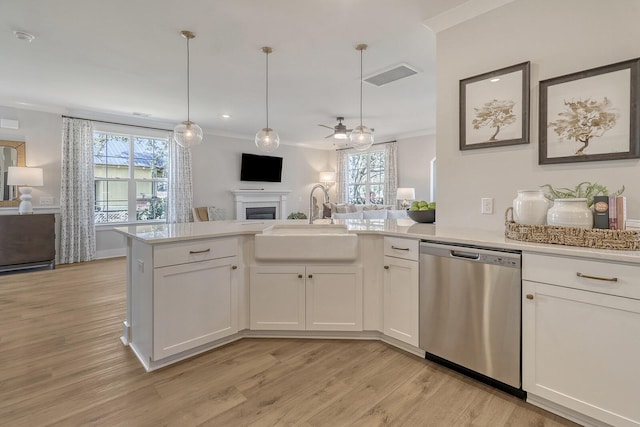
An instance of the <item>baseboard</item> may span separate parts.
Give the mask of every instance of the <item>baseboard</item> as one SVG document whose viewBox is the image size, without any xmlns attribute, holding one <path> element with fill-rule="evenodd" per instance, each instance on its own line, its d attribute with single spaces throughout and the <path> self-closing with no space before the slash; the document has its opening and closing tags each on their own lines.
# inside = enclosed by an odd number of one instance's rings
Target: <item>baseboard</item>
<svg viewBox="0 0 640 427">
<path fill-rule="evenodd" d="M 526 402 L 538 407 L 586 427 L 611 427 L 610 424 L 605 423 L 557 404 L 544 398 L 529 393 L 528 392 Z"/>
</svg>

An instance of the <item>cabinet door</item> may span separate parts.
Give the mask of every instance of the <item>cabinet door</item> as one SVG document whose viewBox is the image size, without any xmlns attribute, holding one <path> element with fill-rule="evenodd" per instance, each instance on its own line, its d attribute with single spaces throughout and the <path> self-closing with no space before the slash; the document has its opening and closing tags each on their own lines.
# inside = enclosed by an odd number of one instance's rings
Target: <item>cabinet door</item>
<svg viewBox="0 0 640 427">
<path fill-rule="evenodd" d="M 153 359 L 157 360 L 219 339 L 237 332 L 237 275 L 236 256 L 216 260 L 206 261 L 154 269 L 153 302 Z"/>
<path fill-rule="evenodd" d="M 361 266 L 306 266 L 306 330 L 342 331 L 362 331 L 362 308 L 363 304 Z"/>
<path fill-rule="evenodd" d="M 527 392 L 607 423 L 618 426 L 640 426 L 640 410 L 638 388 L 640 380 L 640 300 L 626 298 L 527 281 L 523 281 L 523 387 Z"/>
<path fill-rule="evenodd" d="M 252 266 L 250 274 L 250 327 L 254 330 L 305 330 L 305 266 L 282 266 Z"/>
<path fill-rule="evenodd" d="M 384 334 L 417 347 L 419 338 L 418 329 L 419 318 L 418 297 L 419 282 L 418 273 L 418 262 L 386 256 L 384 256 Z"/>
</svg>

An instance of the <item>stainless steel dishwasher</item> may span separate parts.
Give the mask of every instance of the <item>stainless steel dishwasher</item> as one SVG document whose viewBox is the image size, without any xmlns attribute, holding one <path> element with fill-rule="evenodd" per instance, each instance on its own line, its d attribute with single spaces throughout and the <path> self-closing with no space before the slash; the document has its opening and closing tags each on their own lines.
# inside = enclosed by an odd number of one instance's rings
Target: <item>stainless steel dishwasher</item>
<svg viewBox="0 0 640 427">
<path fill-rule="evenodd" d="M 419 345 L 426 353 L 426 358 L 445 365 L 520 397 L 526 396 L 521 387 L 521 254 L 515 251 L 429 242 L 422 242 L 420 246 Z"/>
</svg>

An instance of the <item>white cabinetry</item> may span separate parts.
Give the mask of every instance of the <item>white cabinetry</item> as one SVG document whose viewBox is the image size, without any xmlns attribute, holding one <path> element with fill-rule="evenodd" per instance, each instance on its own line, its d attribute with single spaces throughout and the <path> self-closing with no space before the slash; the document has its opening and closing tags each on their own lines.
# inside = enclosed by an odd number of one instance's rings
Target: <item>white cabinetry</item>
<svg viewBox="0 0 640 427">
<path fill-rule="evenodd" d="M 305 266 L 290 266 L 280 265 L 278 266 L 252 266 L 250 276 L 250 328 L 254 330 L 305 330 Z"/>
<path fill-rule="evenodd" d="M 639 386 L 640 381 L 640 267 L 626 264 L 524 253 L 523 258 L 523 385 L 531 402 L 588 423 L 572 412 L 585 415 L 598 421 L 617 426 L 640 426 Z M 569 413 L 563 413 L 562 408 L 570 409 Z"/>
<path fill-rule="evenodd" d="M 220 259 L 156 268 L 154 274 L 153 315 L 154 319 L 153 340 L 153 355 L 156 360 L 217 340 L 237 332 L 237 309 L 238 301 L 237 288 L 234 271 L 237 267 L 235 256 Z"/>
<path fill-rule="evenodd" d="M 419 253 L 419 242 L 415 240 L 385 237 L 384 242 L 385 255 L 384 260 L 384 334 L 417 347 L 418 343 L 419 311 L 418 305 L 419 269 L 418 257 Z"/>
<path fill-rule="evenodd" d="M 131 345 L 147 369 L 154 369 L 166 363 L 163 359 L 173 356 L 181 357 L 180 353 L 192 350 L 238 332 L 238 277 L 240 270 L 238 266 L 238 238 L 216 238 L 155 245 L 149 245 L 133 242 L 130 253 L 132 274 L 131 305 L 133 323 Z"/>
<path fill-rule="evenodd" d="M 287 265 L 251 266 L 250 281 L 250 320 L 251 330 L 311 330 L 334 331 L 362 331 L 362 287 L 361 266 L 348 265 L 301 265 L 295 266 Z"/>
</svg>

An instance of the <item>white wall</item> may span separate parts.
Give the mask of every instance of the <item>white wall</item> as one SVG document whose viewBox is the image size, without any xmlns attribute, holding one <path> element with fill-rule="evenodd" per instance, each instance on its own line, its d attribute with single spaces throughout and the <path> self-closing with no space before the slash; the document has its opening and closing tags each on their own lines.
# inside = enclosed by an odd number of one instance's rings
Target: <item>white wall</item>
<svg viewBox="0 0 640 427">
<path fill-rule="evenodd" d="M 226 219 L 235 219 L 235 207 L 232 190 L 261 188 L 268 189 L 291 190 L 287 200 L 287 212 L 283 212 L 285 217 L 292 212 L 300 211 L 308 215 L 309 193 L 312 186 L 318 182 L 320 171 L 335 170 L 335 155 L 333 151 L 293 147 L 281 144 L 274 153 L 261 153 L 252 141 L 210 135 L 206 135 L 201 145 L 192 148 L 193 166 L 194 206 L 214 206 L 226 209 Z M 256 154 L 283 157 L 282 183 L 245 182 L 240 181 L 241 152 Z M 320 191 L 316 197 L 321 198 Z"/>
<path fill-rule="evenodd" d="M 438 226 L 472 226 L 476 228 L 504 230 L 504 212 L 511 203 L 518 189 L 535 188 L 546 183 L 562 187 L 573 186 L 583 181 L 597 182 L 614 191 L 625 184 L 629 218 L 640 219 L 640 159 L 627 160 L 538 165 L 538 101 L 539 81 L 640 56 L 640 24 L 640 2 L 633 0 L 602 1 L 598 0 L 518 0 L 437 34 L 437 92 Z M 472 150 L 463 152 L 458 149 L 459 80 L 526 61 L 531 61 L 531 143 L 527 145 Z M 495 198 L 494 215 L 480 215 L 480 197 Z"/>
<path fill-rule="evenodd" d="M 32 194 L 33 198 L 32 203 L 36 210 L 40 205 L 40 196 L 47 196 L 54 197 L 54 205 L 59 206 L 61 157 L 61 142 L 62 120 L 60 115 L 48 113 L 23 110 L 0 106 L 0 118 L 19 120 L 19 129 L 0 129 L 0 140 L 25 141 L 26 157 L 26 166 L 43 168 L 43 175 L 44 187 L 34 187 Z M 13 209 L 3 209 L 2 213 L 17 213 L 17 208 Z"/>
<path fill-rule="evenodd" d="M 398 165 L 398 187 L 410 187 L 415 188 L 416 200 L 423 200 L 430 201 L 430 187 L 431 179 L 430 172 L 431 168 L 430 163 L 432 159 L 436 156 L 436 138 L 434 134 L 425 136 L 403 139 L 398 139 L 397 157 Z"/>
</svg>

